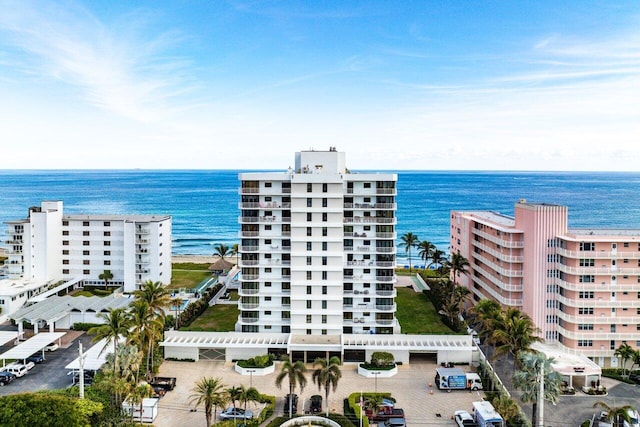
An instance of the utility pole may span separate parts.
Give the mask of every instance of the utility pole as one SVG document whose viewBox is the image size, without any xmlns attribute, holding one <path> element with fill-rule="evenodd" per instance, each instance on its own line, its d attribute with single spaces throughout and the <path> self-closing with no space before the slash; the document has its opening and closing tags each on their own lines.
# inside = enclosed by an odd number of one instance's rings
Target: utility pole
<svg viewBox="0 0 640 427">
<path fill-rule="evenodd" d="M 79 368 L 80 366 L 79 375 L 79 397 L 84 400 L 84 359 L 85 355 L 83 353 L 83 347 L 82 342 L 79 342 Z"/>
<path fill-rule="evenodd" d="M 540 363 L 540 386 L 538 400 L 539 415 L 538 426 L 540 427 L 544 427 L 544 423 L 543 419 L 544 415 L 544 368 L 545 364 L 542 360 Z"/>
</svg>

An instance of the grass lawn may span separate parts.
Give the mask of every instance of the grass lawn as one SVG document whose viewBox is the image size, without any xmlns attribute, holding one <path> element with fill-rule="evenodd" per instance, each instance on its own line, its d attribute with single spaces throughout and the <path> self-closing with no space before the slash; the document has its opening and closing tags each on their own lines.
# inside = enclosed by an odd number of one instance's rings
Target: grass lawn
<svg viewBox="0 0 640 427">
<path fill-rule="evenodd" d="M 457 334 L 444 324 L 443 324 L 433 305 L 424 294 L 415 292 L 410 288 L 397 288 L 397 294 L 396 300 L 397 308 L 396 316 L 401 326 L 402 334 Z"/>
<path fill-rule="evenodd" d="M 92 292 L 85 290 L 80 290 L 75 292 L 70 296 L 77 297 L 82 296 L 89 297 L 100 296 L 98 297 L 103 297 L 106 295 L 98 295 Z"/>
<path fill-rule="evenodd" d="M 180 328 L 180 330 L 189 331 L 229 332 L 235 331 L 235 324 L 239 315 L 239 310 L 237 304 L 220 304 L 210 307 L 187 328 Z"/>
<path fill-rule="evenodd" d="M 207 278 L 211 277 L 211 272 L 206 270 L 198 269 L 176 269 L 174 263 L 174 268 L 172 271 L 172 279 L 170 285 L 167 286 L 167 289 L 193 288 L 202 281 Z"/>
</svg>

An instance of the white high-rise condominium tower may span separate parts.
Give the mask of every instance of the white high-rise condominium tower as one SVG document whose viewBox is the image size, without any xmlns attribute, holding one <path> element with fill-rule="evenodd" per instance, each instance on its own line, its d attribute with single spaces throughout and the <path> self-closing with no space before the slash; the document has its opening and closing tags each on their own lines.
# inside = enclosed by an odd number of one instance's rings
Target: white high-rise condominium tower
<svg viewBox="0 0 640 427">
<path fill-rule="evenodd" d="M 284 172 L 240 173 L 240 265 L 241 269 L 240 314 L 236 327 L 236 331 L 290 333 L 294 336 L 357 334 L 385 334 L 400 333 L 400 328 L 395 317 L 395 292 L 396 187 L 397 175 L 385 173 L 351 173 L 345 166 L 345 154 L 331 147 L 328 151 L 304 151 L 296 153 L 295 168 Z"/>
</svg>

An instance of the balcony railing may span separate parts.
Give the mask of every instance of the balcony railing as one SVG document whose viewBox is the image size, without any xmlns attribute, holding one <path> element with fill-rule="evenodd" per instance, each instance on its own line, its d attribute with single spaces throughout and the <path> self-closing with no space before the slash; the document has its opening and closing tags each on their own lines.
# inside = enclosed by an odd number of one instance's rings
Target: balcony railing
<svg viewBox="0 0 640 427">
<path fill-rule="evenodd" d="M 247 310 L 256 309 L 259 307 L 259 303 L 244 303 L 240 302 L 238 305 L 239 309 L 242 310 Z"/>
<path fill-rule="evenodd" d="M 375 293 L 378 296 L 394 296 L 396 293 L 396 291 L 394 290 L 376 290 Z"/>
<path fill-rule="evenodd" d="M 395 321 L 394 319 L 376 319 L 375 322 L 380 325 L 393 325 Z"/>
<path fill-rule="evenodd" d="M 254 295 L 259 293 L 259 288 L 240 288 L 240 295 Z"/>
<path fill-rule="evenodd" d="M 241 237 L 256 237 L 260 235 L 260 232 L 258 231 L 241 231 L 240 233 Z"/>
<path fill-rule="evenodd" d="M 150 234 L 150 230 L 149 229 L 137 228 L 135 232 L 136 234 L 141 235 L 146 235 Z"/>
<path fill-rule="evenodd" d="M 376 281 L 381 282 L 392 282 L 396 280 L 396 276 L 376 276 Z"/>
<path fill-rule="evenodd" d="M 244 324 L 251 323 L 255 323 L 259 321 L 259 318 L 249 318 L 241 317 L 241 323 L 246 323 Z"/>
<path fill-rule="evenodd" d="M 245 188 L 241 188 L 240 191 L 241 194 L 259 194 L 260 192 L 260 188 L 254 187 L 249 187 Z"/>
<path fill-rule="evenodd" d="M 396 304 L 390 304 L 392 305 L 386 304 L 376 304 L 376 309 L 382 311 L 395 311 L 396 309 Z"/>
<path fill-rule="evenodd" d="M 258 274 L 242 274 L 241 278 L 245 281 L 250 281 L 257 280 L 259 276 Z"/>
<path fill-rule="evenodd" d="M 498 237 L 477 229 L 473 229 L 473 233 L 486 239 L 502 247 L 507 248 L 523 248 L 525 243 L 521 240 L 505 240 Z"/>
</svg>

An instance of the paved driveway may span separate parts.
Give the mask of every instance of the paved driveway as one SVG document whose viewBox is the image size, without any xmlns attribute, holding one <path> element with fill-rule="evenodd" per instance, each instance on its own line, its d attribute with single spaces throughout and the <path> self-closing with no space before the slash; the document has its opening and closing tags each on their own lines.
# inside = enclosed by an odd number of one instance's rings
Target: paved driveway
<svg viewBox="0 0 640 427">
<path fill-rule="evenodd" d="M 154 422 L 155 427 L 172 427 L 182 425 L 197 427 L 206 425 L 202 406 L 194 413 L 189 403 L 189 396 L 195 382 L 203 376 L 220 377 L 226 386 L 250 385 L 250 381 L 262 393 L 277 396 L 276 414 L 282 414 L 284 397 L 288 388 L 286 379 L 282 389 L 278 389 L 274 384 L 278 369 L 276 365 L 276 373 L 261 377 L 248 377 L 237 374 L 232 363 L 208 361 L 190 362 L 181 362 L 165 361 L 160 370 L 160 375 L 177 377 L 177 387 L 160 400 L 158 417 Z M 404 409 L 408 426 L 454 426 L 451 416 L 455 410 L 462 409 L 471 410 L 473 401 L 482 400 L 483 392 L 453 391 L 449 393 L 440 391 L 434 388 L 431 395 L 428 384 L 435 376 L 436 363 L 418 362 L 400 366 L 398 374 L 392 378 L 377 380 L 377 391 L 389 391 L 397 400 L 397 406 Z M 330 393 L 330 411 L 343 413 L 343 399 L 353 392 L 366 391 L 374 391 L 376 385 L 375 380 L 358 376 L 356 364 L 349 364 L 342 367 L 342 378 L 339 382 L 336 393 Z M 309 382 L 303 392 L 295 391 L 300 395 L 299 408 L 308 409 L 310 396 L 314 394 L 324 395 L 311 381 L 310 372 L 307 376 Z M 258 411 L 259 407 L 251 405 L 247 408 Z"/>
</svg>

